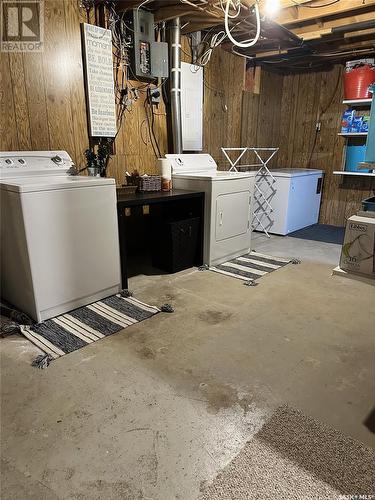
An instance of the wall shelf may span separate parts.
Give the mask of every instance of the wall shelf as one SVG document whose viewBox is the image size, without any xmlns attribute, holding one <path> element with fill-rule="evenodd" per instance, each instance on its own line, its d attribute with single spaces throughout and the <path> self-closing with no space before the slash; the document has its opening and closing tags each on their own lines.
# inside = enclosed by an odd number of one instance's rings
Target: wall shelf
<svg viewBox="0 0 375 500">
<path fill-rule="evenodd" d="M 334 175 L 357 177 L 375 177 L 375 169 L 369 168 L 370 172 L 368 173 L 357 169 L 359 165 L 365 162 L 358 162 L 359 157 L 360 157 L 366 153 L 363 153 L 363 148 L 368 148 L 369 138 L 369 132 L 341 132 L 337 134 L 344 138 L 344 144 L 342 164 L 341 166 L 342 170 L 333 172 Z M 371 98 L 366 98 L 362 99 L 344 99 L 343 104 L 354 107 L 369 107 L 371 111 L 373 99 Z M 352 167 L 356 167 L 356 171 L 351 171 Z M 356 141 L 354 139 L 356 138 L 360 138 Z"/>
<path fill-rule="evenodd" d="M 349 100 L 343 100 L 343 104 L 350 105 L 371 105 L 372 101 L 372 98 L 366 98 L 364 99 L 359 99 L 353 100 L 347 99 Z"/>
<path fill-rule="evenodd" d="M 373 173 L 359 172 L 341 171 L 334 171 L 333 174 L 335 175 L 352 176 L 371 177 L 375 177 L 375 172 Z"/>
<path fill-rule="evenodd" d="M 339 136 L 346 137 L 365 137 L 369 134 L 366 132 L 362 132 L 360 133 L 338 133 Z"/>
</svg>

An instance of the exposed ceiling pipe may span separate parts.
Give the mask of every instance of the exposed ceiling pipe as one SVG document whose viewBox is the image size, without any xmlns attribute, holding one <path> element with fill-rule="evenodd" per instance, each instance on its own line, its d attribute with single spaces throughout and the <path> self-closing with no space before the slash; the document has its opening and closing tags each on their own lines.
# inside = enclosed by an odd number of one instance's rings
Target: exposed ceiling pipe
<svg viewBox="0 0 375 500">
<path fill-rule="evenodd" d="M 172 142 L 172 149 L 171 153 L 182 153 L 182 126 L 181 103 L 181 27 L 180 18 L 178 17 L 168 22 L 167 26 L 168 32 L 170 71 L 170 100 L 171 120 Z"/>
<path fill-rule="evenodd" d="M 308 54 L 310 53 L 302 53 L 294 54 L 290 52 L 283 54 L 274 54 L 276 55 L 261 57 L 263 56 L 253 57 L 254 58 L 248 57 L 252 65 L 259 63 L 280 64 L 289 63 L 293 64 L 301 59 L 307 62 L 312 61 L 317 58 L 332 59 L 339 59 L 345 57 L 363 54 L 367 54 L 373 52 L 375 48 L 375 45 L 367 48 L 353 49 L 349 49 L 341 51 L 320 53 Z"/>
<path fill-rule="evenodd" d="M 293 41 L 302 46 L 307 47 L 308 47 L 308 44 L 305 43 L 303 39 L 294 33 L 284 26 L 283 25 L 275 25 L 275 27 L 277 26 L 277 29 L 285 35 L 289 40 Z"/>
<path fill-rule="evenodd" d="M 375 27 L 375 20 L 368 20 L 370 21 L 365 21 L 342 26 L 340 26 L 332 28 L 332 33 L 346 33 L 363 30 Z"/>
</svg>

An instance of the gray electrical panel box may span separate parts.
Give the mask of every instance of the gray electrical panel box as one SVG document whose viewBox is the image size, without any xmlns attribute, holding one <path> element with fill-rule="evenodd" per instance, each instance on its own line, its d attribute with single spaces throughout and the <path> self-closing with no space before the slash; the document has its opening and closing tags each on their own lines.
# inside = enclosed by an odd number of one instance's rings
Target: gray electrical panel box
<svg viewBox="0 0 375 500">
<path fill-rule="evenodd" d="M 132 45 L 130 62 L 131 66 L 131 73 L 130 78 L 145 79 L 154 79 L 168 76 L 168 44 L 164 42 L 155 42 L 154 17 L 152 13 L 142 9 L 133 9 L 127 13 L 126 19 L 132 36 Z"/>
</svg>

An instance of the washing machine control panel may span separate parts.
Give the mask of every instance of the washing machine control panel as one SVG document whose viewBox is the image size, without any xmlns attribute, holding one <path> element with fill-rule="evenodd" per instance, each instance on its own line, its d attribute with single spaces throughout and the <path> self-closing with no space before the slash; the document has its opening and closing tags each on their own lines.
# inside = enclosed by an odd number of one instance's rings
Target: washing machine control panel
<svg viewBox="0 0 375 500">
<path fill-rule="evenodd" d="M 21 151 L 19 152 L 0 152 L 0 178 L 39 175 L 60 175 L 68 171 L 74 165 L 72 160 L 66 151 Z"/>
</svg>

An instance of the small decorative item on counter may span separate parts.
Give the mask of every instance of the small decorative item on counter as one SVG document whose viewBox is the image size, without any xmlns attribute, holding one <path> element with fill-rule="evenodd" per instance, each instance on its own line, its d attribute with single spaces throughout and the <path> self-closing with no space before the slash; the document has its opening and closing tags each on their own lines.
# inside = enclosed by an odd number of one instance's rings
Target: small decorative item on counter
<svg viewBox="0 0 375 500">
<path fill-rule="evenodd" d="M 99 169 L 100 175 L 102 177 L 106 177 L 106 173 L 110 157 L 111 149 L 111 144 L 109 140 L 103 140 L 101 139 L 98 146 L 97 153 L 97 161 Z"/>
<path fill-rule="evenodd" d="M 133 173 L 126 172 L 125 178 L 127 186 L 136 186 L 138 191 L 143 192 L 154 192 L 161 191 L 161 176 L 157 175 L 151 175 L 143 174 L 142 177 L 136 169 Z"/>
<path fill-rule="evenodd" d="M 344 111 L 342 121 L 342 125 L 341 129 L 342 133 L 347 133 L 351 132 L 351 129 L 352 125 L 355 115 L 355 110 L 349 108 Z"/>
<path fill-rule="evenodd" d="M 120 185 L 122 186 L 117 186 L 117 194 L 133 194 L 136 192 L 137 188 L 137 184 L 135 183 L 132 184 L 131 181 L 133 178 L 129 172 L 126 172 L 125 175 L 124 184 Z"/>
<path fill-rule="evenodd" d="M 172 169 L 170 161 L 166 158 L 158 158 L 157 160 L 159 173 L 160 173 L 162 181 L 162 191 L 166 191 L 167 192 L 171 190 L 172 188 Z"/>
<path fill-rule="evenodd" d="M 97 153 L 92 149 L 88 149 L 85 151 L 85 155 L 87 162 L 86 167 L 90 176 L 97 176 L 106 177 L 106 172 L 108 164 L 110 157 L 111 148 L 111 144 L 110 140 L 106 139 L 100 139 L 97 149 Z"/>
<path fill-rule="evenodd" d="M 127 170 L 125 173 L 125 184 L 128 186 L 134 186 L 138 187 L 138 183 L 139 173 L 137 170 L 135 170 L 130 174 Z"/>
<path fill-rule="evenodd" d="M 161 176 L 159 175 L 150 175 L 144 174 L 144 175 L 138 177 L 138 188 L 140 192 L 156 192 L 161 191 Z"/>
<path fill-rule="evenodd" d="M 85 151 L 86 163 L 89 177 L 90 176 L 98 176 L 100 175 L 97 163 L 97 156 L 92 150 L 88 149 Z"/>
</svg>

